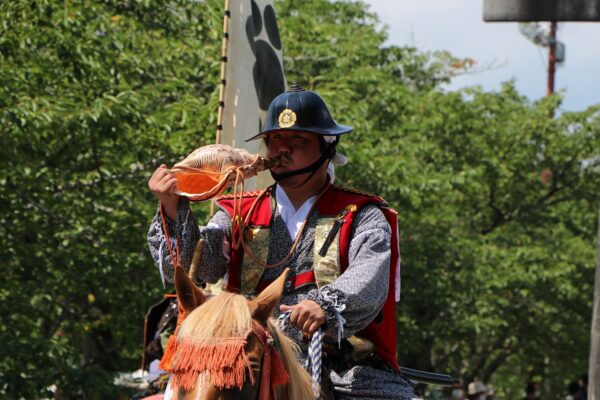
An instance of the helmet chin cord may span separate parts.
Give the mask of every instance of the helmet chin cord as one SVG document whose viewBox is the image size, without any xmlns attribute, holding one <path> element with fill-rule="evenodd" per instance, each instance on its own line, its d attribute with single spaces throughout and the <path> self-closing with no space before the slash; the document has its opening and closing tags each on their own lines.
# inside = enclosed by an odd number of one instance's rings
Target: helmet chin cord
<svg viewBox="0 0 600 400">
<path fill-rule="evenodd" d="M 336 146 L 339 139 L 337 140 L 328 147 L 322 137 L 320 137 L 321 147 L 321 157 L 313 163 L 305 168 L 294 170 L 279 174 L 274 172 L 270 169 L 270 174 L 275 181 L 278 182 L 283 179 L 298 175 L 307 173 L 311 173 L 303 182 L 298 185 L 298 187 L 303 185 L 312 178 L 322 165 L 326 161 L 332 159 L 336 153 Z"/>
</svg>

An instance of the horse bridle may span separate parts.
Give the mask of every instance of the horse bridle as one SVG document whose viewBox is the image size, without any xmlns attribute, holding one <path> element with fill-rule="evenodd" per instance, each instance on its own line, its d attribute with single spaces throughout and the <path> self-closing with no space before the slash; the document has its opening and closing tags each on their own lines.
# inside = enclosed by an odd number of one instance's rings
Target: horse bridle
<svg viewBox="0 0 600 400">
<path fill-rule="evenodd" d="M 263 346 L 263 353 L 261 363 L 261 374 L 259 382 L 259 388 L 257 400 L 270 400 L 273 396 L 273 391 L 275 387 L 289 383 L 289 376 L 286 371 L 280 354 L 281 350 L 281 346 L 276 335 L 272 334 L 270 330 L 253 319 L 251 334 L 254 334 L 255 336 Z"/>
</svg>

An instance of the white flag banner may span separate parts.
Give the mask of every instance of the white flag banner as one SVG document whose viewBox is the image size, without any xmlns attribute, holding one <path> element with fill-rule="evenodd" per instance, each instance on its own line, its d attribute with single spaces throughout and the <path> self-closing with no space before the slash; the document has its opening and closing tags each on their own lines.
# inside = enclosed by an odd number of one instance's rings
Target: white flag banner
<svg viewBox="0 0 600 400">
<path fill-rule="evenodd" d="M 221 126 L 220 143 L 239 148 L 243 148 L 254 154 L 264 152 L 262 140 L 247 142 L 244 141 L 259 132 L 267 109 L 272 99 L 286 90 L 286 83 L 282 58 L 282 45 L 271 0 L 228 0 L 229 14 L 228 38 L 225 71 L 224 94 Z M 266 187 L 271 181 L 268 171 L 260 174 L 257 179 L 248 180 L 245 184 L 248 191 Z"/>
</svg>

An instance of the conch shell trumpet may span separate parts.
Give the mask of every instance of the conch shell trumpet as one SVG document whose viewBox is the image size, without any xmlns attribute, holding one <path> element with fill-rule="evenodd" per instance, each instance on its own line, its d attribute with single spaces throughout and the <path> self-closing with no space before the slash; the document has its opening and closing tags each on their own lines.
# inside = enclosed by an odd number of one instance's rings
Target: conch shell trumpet
<svg viewBox="0 0 600 400">
<path fill-rule="evenodd" d="M 215 197 L 236 183 L 252 177 L 260 172 L 278 164 L 278 159 L 270 160 L 258 155 L 254 155 L 243 149 L 238 149 L 222 144 L 205 145 L 195 150 L 182 161 L 174 165 L 170 172 L 177 178 L 176 193 L 186 197 L 193 201 L 204 201 Z"/>
</svg>

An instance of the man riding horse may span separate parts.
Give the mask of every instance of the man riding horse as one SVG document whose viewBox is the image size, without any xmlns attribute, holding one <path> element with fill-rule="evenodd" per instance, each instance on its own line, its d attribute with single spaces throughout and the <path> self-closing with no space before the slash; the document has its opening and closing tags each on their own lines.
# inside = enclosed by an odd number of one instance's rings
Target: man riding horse
<svg viewBox="0 0 600 400">
<path fill-rule="evenodd" d="M 263 139 L 266 145 L 268 158 L 278 158 L 281 162 L 270 170 L 276 183 L 263 192 L 244 193 L 241 200 L 227 195 L 217 200 L 218 209 L 207 225 L 198 227 L 187 200 L 174 193 L 177 181 L 163 164 L 154 172 L 147 185 L 160 201 L 165 223 L 158 212 L 149 230 L 148 241 L 151 253 L 161 269 L 161 274 L 171 282 L 173 278 L 173 269 L 165 237 L 177 238 L 180 264 L 188 270 L 197 240 L 204 239 L 205 244 L 197 274 L 197 280 L 213 283 L 224 277 L 227 290 L 254 296 L 276 279 L 286 267 L 290 270 L 276 315 L 290 312 L 290 323 L 285 332 L 306 352 L 307 338 L 321 327 L 325 336 L 327 378 L 335 399 L 369 398 L 374 399 L 416 399 L 412 384 L 400 374 L 396 356 L 395 303 L 399 297 L 399 256 L 396 215 L 381 198 L 333 185 L 332 163 L 341 163 L 346 159 L 335 151 L 341 136 L 352 131 L 352 127 L 336 124 L 320 95 L 297 86 L 272 100 L 263 131 L 247 140 Z M 241 237 L 241 246 L 231 245 L 233 238 Z"/>
</svg>

